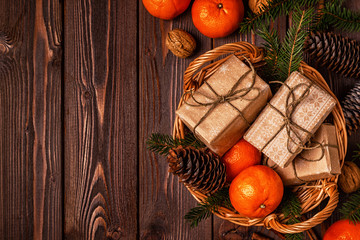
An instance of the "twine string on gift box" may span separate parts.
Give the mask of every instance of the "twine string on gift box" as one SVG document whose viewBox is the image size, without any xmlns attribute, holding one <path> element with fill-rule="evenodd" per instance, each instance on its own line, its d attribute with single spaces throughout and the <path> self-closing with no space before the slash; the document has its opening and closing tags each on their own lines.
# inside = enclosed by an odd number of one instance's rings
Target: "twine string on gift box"
<svg viewBox="0 0 360 240">
<path fill-rule="evenodd" d="M 306 146 L 306 142 L 304 142 L 298 132 L 304 132 L 309 135 L 312 135 L 312 133 L 306 129 L 302 127 L 292 120 L 292 116 L 295 111 L 297 107 L 310 93 L 310 89 L 313 85 L 312 83 L 308 84 L 304 83 L 300 83 L 292 87 L 288 86 L 286 83 L 278 81 L 273 81 L 269 84 L 277 83 L 281 84 L 289 89 L 289 93 L 286 98 L 285 105 L 285 113 L 284 113 L 270 103 L 267 103 L 268 106 L 282 116 L 283 120 L 283 124 L 278 130 L 263 147 L 261 150 L 262 151 L 267 147 L 270 142 L 274 140 L 277 135 L 285 128 L 288 137 L 287 140 L 287 150 L 292 154 L 297 154 L 304 150 L 309 150 L 317 148 L 324 148 L 324 146 L 320 144 L 315 145 L 310 147 Z M 305 86 L 305 90 L 297 100 L 294 94 L 296 90 Z M 294 152 L 291 148 L 291 142 L 298 147 Z"/>
<path fill-rule="evenodd" d="M 215 97 L 205 95 L 204 93 L 198 92 L 197 93 L 212 101 L 206 102 L 202 102 L 198 100 L 194 97 L 194 90 L 192 89 L 184 93 L 183 97 L 182 97 L 185 104 L 194 107 L 211 106 L 205 114 L 201 118 L 194 127 L 193 131 L 196 136 L 196 129 L 210 114 L 215 108 L 221 104 L 228 103 L 231 107 L 237 111 L 239 115 L 245 122 L 250 127 L 250 122 L 246 119 L 244 115 L 238 108 L 234 106 L 231 102 L 232 101 L 239 99 L 250 101 L 254 101 L 256 99 L 260 96 L 260 88 L 254 87 L 255 83 L 256 76 L 256 72 L 253 66 L 248 58 L 244 57 L 251 69 L 244 73 L 237 81 L 232 87 L 225 95 L 221 95 L 217 93 L 211 85 L 206 81 L 204 82 L 215 96 Z M 252 72 L 251 84 L 250 86 L 242 89 L 236 90 L 243 79 L 244 79 Z M 251 98 L 246 98 L 246 95 L 251 91 L 256 91 L 257 95 Z M 190 98 L 197 104 L 192 104 L 185 100 L 185 96 L 190 95 Z"/>
<path fill-rule="evenodd" d="M 298 157 L 302 160 L 309 162 L 317 162 L 323 159 L 323 158 L 325 154 L 325 147 L 340 148 L 336 145 L 320 143 L 316 141 L 313 141 L 316 145 L 312 147 L 306 148 L 309 150 L 317 148 L 319 148 L 321 149 L 321 153 L 319 157 L 316 159 L 311 159 L 304 157 L 301 153 Z M 306 181 L 302 179 L 298 176 L 295 164 L 295 161 L 292 161 L 292 166 L 294 173 L 295 177 L 302 182 L 306 182 Z M 310 141 L 309 142 L 310 144 Z"/>
<path fill-rule="evenodd" d="M 321 152 L 320 156 L 318 158 L 314 159 L 309 159 L 303 156 L 302 155 L 303 152 L 299 155 L 298 156 L 299 159 L 309 162 L 317 162 L 321 160 L 322 160 L 325 155 L 325 147 L 340 148 L 336 145 L 328 144 L 321 143 L 313 140 L 314 141 L 309 141 L 308 144 L 314 143 L 316 144 L 315 146 L 307 147 L 306 151 L 307 150 L 311 150 L 315 149 L 320 148 Z M 290 164 L 292 164 L 292 168 L 295 176 L 298 180 L 302 182 L 306 182 L 306 180 L 301 179 L 298 175 L 295 164 L 295 160 Z M 274 163 L 271 167 L 268 162 L 269 158 L 267 156 L 264 160 L 264 165 L 266 165 L 275 170 L 279 167 L 279 166 Z"/>
</svg>

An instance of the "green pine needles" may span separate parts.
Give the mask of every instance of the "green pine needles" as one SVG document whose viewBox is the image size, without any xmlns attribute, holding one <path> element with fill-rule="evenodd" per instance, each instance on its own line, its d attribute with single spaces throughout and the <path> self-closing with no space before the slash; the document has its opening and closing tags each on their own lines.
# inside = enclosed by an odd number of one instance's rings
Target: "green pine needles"
<svg viewBox="0 0 360 240">
<path fill-rule="evenodd" d="M 280 204 L 279 208 L 279 212 L 283 213 L 284 217 L 288 219 L 286 222 L 288 224 L 293 224 L 301 222 L 299 218 L 301 217 L 301 210 L 302 212 L 301 204 L 299 199 L 294 192 L 287 188 L 285 188 L 284 191 L 284 196 L 282 201 Z M 302 233 L 299 233 L 295 234 L 285 234 L 285 238 L 289 240 L 300 240 L 304 239 L 304 234 Z"/>
<path fill-rule="evenodd" d="M 331 0 L 325 1 L 324 6 L 319 8 L 319 5 L 320 0 L 268 0 L 268 4 L 261 7 L 262 11 L 259 14 L 249 13 L 240 24 L 240 33 L 250 32 L 252 30 L 256 31 L 265 22 L 269 23 L 270 22 L 281 16 L 288 15 L 297 9 L 302 9 L 312 7 L 319 9 L 318 14 L 314 16 L 311 28 L 313 30 L 327 30 L 332 27 L 348 31 L 360 31 L 360 12 L 354 12 L 342 6 L 344 0 Z"/>
<path fill-rule="evenodd" d="M 234 209 L 230 202 L 229 193 L 229 187 L 224 187 L 207 198 L 205 202 L 199 203 L 197 207 L 192 208 L 185 216 L 186 221 L 189 222 L 191 227 L 196 227 L 201 221 L 210 217 L 213 212 L 217 212 L 219 207 L 225 207 L 230 209 Z M 278 208 L 278 212 L 282 213 L 288 219 L 286 223 L 291 224 L 299 223 L 302 209 L 301 204 L 297 196 L 291 190 L 286 188 L 284 192 L 284 197 Z M 286 238 L 292 240 L 303 239 L 303 233 L 297 234 L 286 234 Z"/>
<path fill-rule="evenodd" d="M 360 144 L 357 144 L 357 148 L 359 148 L 353 152 L 353 154 L 352 159 L 355 160 L 360 160 Z"/>
<path fill-rule="evenodd" d="M 212 214 L 213 212 L 217 212 L 219 207 L 222 206 L 227 208 L 234 209 L 233 208 L 230 201 L 229 194 L 229 187 L 224 187 L 212 195 L 208 197 L 204 203 L 199 203 L 197 207 L 192 208 L 185 216 L 185 220 L 190 223 L 191 228 L 192 227 L 197 227 L 200 222 L 205 219 L 209 218 Z"/>
<path fill-rule="evenodd" d="M 356 31 L 356 32 L 360 31 L 360 13 L 353 12 L 346 8 L 342 6 L 342 1 L 334 1 L 332 2 L 330 1 L 325 3 L 324 7 L 321 11 L 318 17 L 318 23 L 314 25 L 314 30 L 326 30 L 332 27 L 342 30 L 352 32 Z"/>
<path fill-rule="evenodd" d="M 301 216 L 301 212 L 302 210 L 300 201 L 294 192 L 290 191 L 292 190 L 288 188 L 285 188 L 284 191 L 284 196 L 278 208 L 280 213 L 284 214 L 285 219 L 286 218 L 289 218 L 289 221 L 294 221 L 292 220 L 296 219 Z"/>
<path fill-rule="evenodd" d="M 350 195 L 349 199 L 344 202 L 341 207 L 339 211 L 344 219 L 348 219 L 355 224 L 360 222 L 360 190 L 358 190 L 358 191 Z M 357 144 L 358 150 L 353 151 L 353 160 L 360 160 L 360 144 Z"/>
<path fill-rule="evenodd" d="M 175 147 L 181 146 L 185 147 L 187 146 L 191 146 L 197 148 L 202 148 L 206 146 L 201 142 L 192 134 L 187 134 L 184 139 L 173 139 L 173 137 L 169 135 L 157 133 L 153 133 L 148 139 L 146 142 L 147 144 L 147 148 L 153 152 L 154 152 L 161 155 L 168 155 L 170 149 L 177 148 Z"/>
<path fill-rule="evenodd" d="M 307 7 L 316 6 L 320 0 L 268 0 L 267 6 L 262 5 L 262 11 L 258 14 L 249 13 L 240 24 L 240 33 L 243 33 L 258 29 L 260 25 L 264 22 L 268 22 L 271 20 L 275 20 L 278 16 L 288 15 L 296 9 Z"/>
<path fill-rule="evenodd" d="M 257 31 L 258 35 L 262 37 L 266 42 L 264 46 L 267 52 L 266 62 L 269 73 L 272 77 L 280 80 L 285 81 L 292 72 L 298 70 L 303 59 L 303 49 L 306 38 L 308 34 L 309 28 L 308 28 L 313 19 L 315 12 L 313 8 L 305 10 L 296 9 L 293 15 L 293 26 L 288 31 L 286 36 L 282 42 L 280 41 L 278 33 L 275 29 L 270 30 L 264 25 Z"/>
<path fill-rule="evenodd" d="M 356 191 L 358 192 L 353 193 L 348 200 L 344 203 L 343 204 L 339 211 L 344 219 L 348 219 L 355 224 L 356 223 L 360 223 L 360 191 Z"/>
<path fill-rule="evenodd" d="M 281 43 L 279 37 L 278 32 L 274 29 L 269 30 L 265 25 L 261 25 L 257 32 L 259 36 L 260 36 L 266 41 L 263 45 L 266 50 L 266 56 L 265 60 L 266 64 L 264 69 L 268 74 L 266 75 L 271 76 L 275 76 L 277 75 L 278 63 L 278 58 L 280 51 L 281 47 Z"/>
<path fill-rule="evenodd" d="M 314 11 L 313 8 L 311 8 L 302 11 L 299 9 L 296 10 L 293 15 L 293 21 L 294 25 L 289 29 L 285 38 L 282 44 L 281 50 L 279 54 L 279 58 L 278 63 L 279 73 L 280 77 L 285 79 L 289 76 L 291 72 L 295 71 L 298 69 L 303 58 L 303 48 L 308 31 L 308 27 L 314 15 Z"/>
</svg>

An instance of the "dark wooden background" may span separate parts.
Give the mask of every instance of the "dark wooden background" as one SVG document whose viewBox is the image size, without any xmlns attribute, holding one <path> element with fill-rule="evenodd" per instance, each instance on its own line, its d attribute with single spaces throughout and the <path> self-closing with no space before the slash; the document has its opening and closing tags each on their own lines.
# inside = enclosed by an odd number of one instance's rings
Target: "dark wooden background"
<svg viewBox="0 0 360 240">
<path fill-rule="evenodd" d="M 152 132 L 171 133 L 175 110 L 182 92 L 183 73 L 190 62 L 202 53 L 222 44 L 243 40 L 261 45 L 261 41 L 253 34 L 242 36 L 237 33 L 222 39 L 210 39 L 200 34 L 192 24 L 190 8 L 173 21 L 162 21 L 151 16 L 144 8 L 141 1 L 107 0 L 67 0 L 0 0 L 0 239 L 221 239 L 220 227 L 223 221 L 215 217 L 205 221 L 193 230 L 184 222 L 183 215 L 197 203 L 179 181 L 168 173 L 164 158 L 156 156 L 147 151 L 144 141 Z M 198 44 L 197 53 L 192 57 L 184 60 L 174 57 L 164 46 L 165 33 L 174 28 L 182 28 L 194 35 Z M 356 79 L 345 79 L 320 69 L 341 101 Z M 288 17 L 282 17 L 273 23 L 283 35 L 291 22 Z M 340 217 L 336 211 L 332 217 L 314 230 L 319 237 L 333 221 Z M 350 137 L 348 159 L 360 138 L 359 133 Z M 360 1 L 348 0 L 347 6 L 360 11 Z M 360 41 L 360 33 L 354 34 L 343 33 Z"/>
</svg>

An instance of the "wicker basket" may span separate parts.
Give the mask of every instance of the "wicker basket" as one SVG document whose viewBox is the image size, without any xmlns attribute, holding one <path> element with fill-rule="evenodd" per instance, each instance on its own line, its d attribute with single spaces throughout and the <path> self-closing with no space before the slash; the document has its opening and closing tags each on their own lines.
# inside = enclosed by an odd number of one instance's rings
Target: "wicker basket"
<svg viewBox="0 0 360 240">
<path fill-rule="evenodd" d="M 264 226 L 275 230 L 282 233 L 296 233 L 305 231 L 321 223 L 328 218 L 332 214 L 338 203 L 339 195 L 337 188 L 337 176 L 332 178 L 309 182 L 299 186 L 294 189 L 302 204 L 302 214 L 309 212 L 318 206 L 324 200 L 329 197 L 328 201 L 324 209 L 318 212 L 309 219 L 299 223 L 291 225 L 284 224 L 284 216 L 281 214 L 271 214 L 264 218 L 258 218 L 252 219 L 226 208 L 220 208 L 214 214 L 221 218 L 243 226 Z M 241 60 L 241 56 L 245 56 L 251 61 L 255 68 L 259 68 L 265 64 L 263 50 L 247 42 L 238 42 L 224 45 L 209 51 L 195 59 L 189 66 L 185 72 L 184 77 L 184 91 L 194 88 L 195 89 L 202 85 L 203 81 L 213 74 L 222 63 L 229 58 L 231 54 L 236 54 Z M 344 160 L 347 148 L 347 139 L 344 116 L 339 101 L 332 112 L 333 123 L 336 127 L 339 150 L 342 167 Z M 300 71 L 311 80 L 321 86 L 336 99 L 337 99 L 330 89 L 326 82 L 319 72 L 302 61 Z M 174 137 L 183 138 L 186 128 L 179 118 L 177 117 L 174 124 Z M 198 202 L 204 201 L 208 197 L 196 191 L 188 189 Z M 217 61 L 211 62 L 219 57 L 224 57 Z M 201 68 L 205 63 L 211 63 L 206 66 Z M 179 107 L 184 103 L 181 100 Z"/>
</svg>

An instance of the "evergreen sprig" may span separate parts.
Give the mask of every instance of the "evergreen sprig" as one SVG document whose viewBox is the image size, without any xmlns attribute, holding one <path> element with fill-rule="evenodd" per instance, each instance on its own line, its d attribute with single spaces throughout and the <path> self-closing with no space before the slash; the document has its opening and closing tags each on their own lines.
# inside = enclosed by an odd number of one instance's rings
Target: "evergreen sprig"
<svg viewBox="0 0 360 240">
<path fill-rule="evenodd" d="M 288 240 L 303 240 L 304 238 L 304 233 L 296 233 L 294 234 L 285 234 L 285 239 Z M 301 221 L 297 219 L 297 221 L 292 221 L 291 223 L 289 222 L 287 223 L 292 224 L 298 223 Z"/>
<path fill-rule="evenodd" d="M 360 223 L 360 190 L 358 190 L 358 191 L 350 195 L 350 196 L 342 205 L 339 211 L 344 219 L 347 219 L 354 223 Z M 353 151 L 353 156 L 352 156 L 354 160 L 360 159 L 360 144 L 357 144 L 358 150 Z"/>
<path fill-rule="evenodd" d="M 360 160 L 360 144 L 357 144 L 357 146 L 358 150 L 355 150 L 353 153 L 352 159 L 355 160 Z"/>
<path fill-rule="evenodd" d="M 284 214 L 284 218 L 289 218 L 288 222 L 291 224 L 290 222 L 293 221 L 297 221 L 293 219 L 298 219 L 301 215 L 302 208 L 301 207 L 301 203 L 299 199 L 295 193 L 288 188 L 286 188 L 285 187 L 282 201 L 280 204 L 278 208 L 280 213 Z"/>
<path fill-rule="evenodd" d="M 268 4 L 266 4 L 261 7 L 262 11 L 261 10 L 258 14 L 250 13 L 244 19 L 240 24 L 240 33 L 248 32 L 253 29 L 257 29 L 264 22 L 268 22 L 275 19 L 280 16 L 289 15 L 293 11 L 300 8 L 316 6 L 320 0 L 295 0 L 297 1 L 289 0 L 268 0 Z"/>
<path fill-rule="evenodd" d="M 278 56 L 281 48 L 281 44 L 278 32 L 274 28 L 270 30 L 265 24 L 261 25 L 257 31 L 257 33 L 265 42 L 263 45 L 266 50 L 266 54 L 265 63 L 266 61 L 265 69 L 268 73 L 269 74 L 266 74 L 271 76 L 276 75 L 276 71 L 278 68 Z"/>
<path fill-rule="evenodd" d="M 356 191 L 358 192 L 353 193 L 348 200 L 344 203 L 343 204 L 339 211 L 344 219 L 348 219 L 355 224 L 356 223 L 360 223 L 360 191 Z"/>
<path fill-rule="evenodd" d="M 296 194 L 286 187 L 284 191 L 284 196 L 278 208 L 279 212 L 283 213 L 285 218 L 289 219 L 285 222 L 288 224 L 293 224 L 298 223 L 300 222 L 301 212 L 302 210 L 300 201 Z M 285 234 L 285 238 L 289 240 L 300 240 L 304 239 L 304 234 L 302 233 L 298 233 L 294 234 Z"/>
<path fill-rule="evenodd" d="M 184 139 L 173 139 L 173 137 L 169 135 L 157 133 L 153 133 L 148 139 L 146 142 L 147 144 L 147 148 L 153 152 L 154 152 L 161 155 L 167 155 L 170 149 L 180 146 L 186 147 L 187 146 L 192 146 L 196 148 L 201 148 L 206 146 L 201 142 L 192 134 L 186 134 Z"/>
<path fill-rule="evenodd" d="M 294 25 L 289 29 L 285 38 L 282 45 L 279 55 L 278 65 L 279 71 L 279 77 L 284 80 L 294 71 L 295 71 L 300 67 L 300 63 L 303 59 L 303 47 L 309 30 L 308 28 L 313 19 L 314 13 L 314 8 L 310 8 L 302 11 L 299 9 L 296 10 L 293 15 L 293 21 Z"/>
<path fill-rule="evenodd" d="M 342 1 L 329 1 L 325 3 L 318 16 L 317 20 L 317 24 L 314 25 L 313 30 L 326 30 L 332 27 L 342 30 L 353 32 L 354 31 L 360 31 L 360 12 L 354 12 L 342 6 Z"/>
<path fill-rule="evenodd" d="M 280 41 L 278 34 L 276 30 L 270 30 L 264 25 L 261 26 L 257 32 L 265 41 L 264 47 L 267 55 L 266 60 L 268 67 L 270 70 L 269 74 L 274 77 L 284 82 L 290 74 L 298 69 L 303 58 L 303 47 L 309 30 L 308 27 L 313 20 L 314 13 L 314 9 L 310 8 L 306 10 L 302 10 L 298 8 L 294 11 L 293 18 L 294 25 L 288 30 L 287 34 L 282 43 Z"/>
<path fill-rule="evenodd" d="M 331 27 L 348 31 L 360 31 L 360 12 L 354 12 L 342 6 L 344 1 L 345 0 L 330 0 L 325 2 L 318 12 L 317 16 L 313 18 L 313 23 L 311 27 L 313 31 L 327 30 Z M 258 14 L 248 12 L 244 19 L 240 24 L 240 33 L 245 33 L 259 28 L 264 22 L 268 23 L 283 15 L 288 15 L 296 9 L 300 9 L 319 6 L 320 0 L 299 0 L 295 1 L 291 0 L 268 0 L 268 3 L 261 6 Z"/>
<path fill-rule="evenodd" d="M 234 209 L 233 208 L 230 201 L 229 194 L 229 189 L 228 187 L 224 187 L 212 195 L 207 198 L 205 202 L 201 203 L 199 203 L 197 207 L 192 208 L 185 216 L 186 221 L 189 222 L 191 227 L 197 227 L 200 222 L 205 219 L 209 218 L 212 214 L 213 212 L 217 212 L 219 207 L 226 207 L 232 209 Z"/>
</svg>

